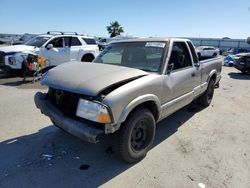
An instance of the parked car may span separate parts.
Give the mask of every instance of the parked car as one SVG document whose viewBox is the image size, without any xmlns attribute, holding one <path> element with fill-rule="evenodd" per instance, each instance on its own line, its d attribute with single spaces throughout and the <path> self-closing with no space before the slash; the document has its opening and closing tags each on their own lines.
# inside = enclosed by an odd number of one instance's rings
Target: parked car
<svg viewBox="0 0 250 188">
<path fill-rule="evenodd" d="M 37 92 L 35 96 L 35 103 L 42 113 L 49 117 L 55 125 L 75 136 L 86 141 L 94 143 L 98 142 L 100 134 L 114 134 L 114 150 L 120 158 L 127 162 L 136 162 L 144 158 L 151 147 L 153 143 L 155 135 L 155 124 L 196 99 L 205 107 L 209 106 L 213 97 L 215 85 L 219 83 L 221 76 L 222 62 L 220 58 L 214 58 L 209 60 L 199 61 L 191 41 L 186 39 L 164 38 L 147 38 L 143 39 L 135 39 L 120 41 L 112 43 L 102 51 L 92 63 L 66 63 L 56 67 L 44 74 L 41 83 L 48 86 L 50 90 L 46 93 Z"/>
<path fill-rule="evenodd" d="M 238 59 L 240 58 L 236 55 L 227 55 L 224 59 L 224 66 L 234 66 L 234 62 L 235 63 L 237 59 Z"/>
<path fill-rule="evenodd" d="M 114 37 L 110 38 L 112 37 L 106 38 L 100 38 L 97 43 L 99 47 L 100 51 L 104 50 L 109 44 L 110 43 L 114 41 L 119 41 L 121 40 L 132 39 L 136 37 L 128 36 L 123 36 L 119 35 Z"/>
<path fill-rule="evenodd" d="M 90 62 L 99 54 L 99 50 L 98 46 L 95 42 L 94 38 L 76 34 L 78 33 L 69 34 L 61 32 L 49 32 L 46 34 L 35 37 L 28 41 L 23 45 L 19 45 L 0 47 L 0 67 L 8 69 L 12 69 L 19 70 L 24 69 L 24 64 L 25 58 L 31 51 L 31 54 L 35 53 L 39 56 L 46 58 L 46 67 L 53 67 L 68 61 L 83 61 Z"/>
<path fill-rule="evenodd" d="M 250 48 L 230 48 L 226 50 L 221 54 L 226 56 L 229 55 L 235 55 L 241 53 L 249 53 L 250 52 Z"/>
<path fill-rule="evenodd" d="M 235 61 L 234 66 L 235 68 L 239 70 L 243 73 L 249 73 L 250 71 L 250 53 L 240 53 L 242 54 L 237 54 L 238 59 Z"/>
<path fill-rule="evenodd" d="M 217 48 L 210 46 L 200 46 L 195 49 L 197 54 L 199 58 L 202 57 L 215 57 L 219 55 L 220 54 L 220 50 Z"/>
</svg>

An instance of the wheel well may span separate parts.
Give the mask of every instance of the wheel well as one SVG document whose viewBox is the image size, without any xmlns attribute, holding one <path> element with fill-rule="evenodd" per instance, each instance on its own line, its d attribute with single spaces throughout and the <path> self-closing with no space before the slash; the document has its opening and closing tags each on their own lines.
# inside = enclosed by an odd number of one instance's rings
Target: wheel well
<svg viewBox="0 0 250 188">
<path fill-rule="evenodd" d="M 89 57 L 93 59 L 95 58 L 93 54 L 90 53 L 84 54 L 81 59 L 82 62 L 84 59 L 84 58 Z"/>
<path fill-rule="evenodd" d="M 157 121 L 159 117 L 159 112 L 157 106 L 154 101 L 148 101 L 146 102 L 145 102 L 141 104 L 140 104 L 133 109 L 128 115 L 126 119 L 128 119 L 131 115 L 132 114 L 137 110 L 140 108 L 146 108 L 151 111 L 151 112 L 153 115 L 155 119 L 155 121 Z"/>
</svg>

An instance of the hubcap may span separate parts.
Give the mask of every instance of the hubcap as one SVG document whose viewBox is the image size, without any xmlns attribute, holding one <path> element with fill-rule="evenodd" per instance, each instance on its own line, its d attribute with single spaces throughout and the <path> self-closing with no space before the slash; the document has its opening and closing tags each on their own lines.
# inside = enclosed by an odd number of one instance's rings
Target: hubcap
<svg viewBox="0 0 250 188">
<path fill-rule="evenodd" d="M 147 122 L 144 120 L 140 120 L 139 123 L 138 121 L 132 131 L 131 138 L 131 145 L 133 150 L 138 151 L 142 150 L 143 149 L 147 146 L 148 139 L 148 135 Z"/>
</svg>

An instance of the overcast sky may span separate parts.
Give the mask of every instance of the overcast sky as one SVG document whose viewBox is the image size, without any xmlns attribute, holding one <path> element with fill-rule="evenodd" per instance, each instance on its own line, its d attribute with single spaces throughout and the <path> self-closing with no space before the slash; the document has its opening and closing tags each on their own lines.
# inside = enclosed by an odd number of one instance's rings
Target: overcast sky
<svg viewBox="0 0 250 188">
<path fill-rule="evenodd" d="M 101 36 L 109 36 L 105 28 L 112 21 L 116 20 L 124 27 L 125 35 L 142 36 L 157 36 L 162 37 L 166 36 L 187 37 L 214 37 L 219 38 L 223 37 L 238 38 L 246 39 L 250 34 L 250 0 L 170 0 L 125 0 L 127 1 L 111 0 L 0 0 L 0 33 L 43 33 L 49 30 L 74 31 L 90 35 Z"/>
</svg>

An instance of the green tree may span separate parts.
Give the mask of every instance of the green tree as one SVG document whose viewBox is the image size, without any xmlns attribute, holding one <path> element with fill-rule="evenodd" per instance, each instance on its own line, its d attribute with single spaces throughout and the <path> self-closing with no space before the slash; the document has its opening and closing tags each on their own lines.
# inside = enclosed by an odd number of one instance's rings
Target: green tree
<svg viewBox="0 0 250 188">
<path fill-rule="evenodd" d="M 114 37 L 118 35 L 119 35 L 124 32 L 123 27 L 121 27 L 121 25 L 117 22 L 119 21 L 115 21 L 111 22 L 109 26 L 106 27 L 108 32 L 110 35 L 110 37 Z"/>
</svg>

